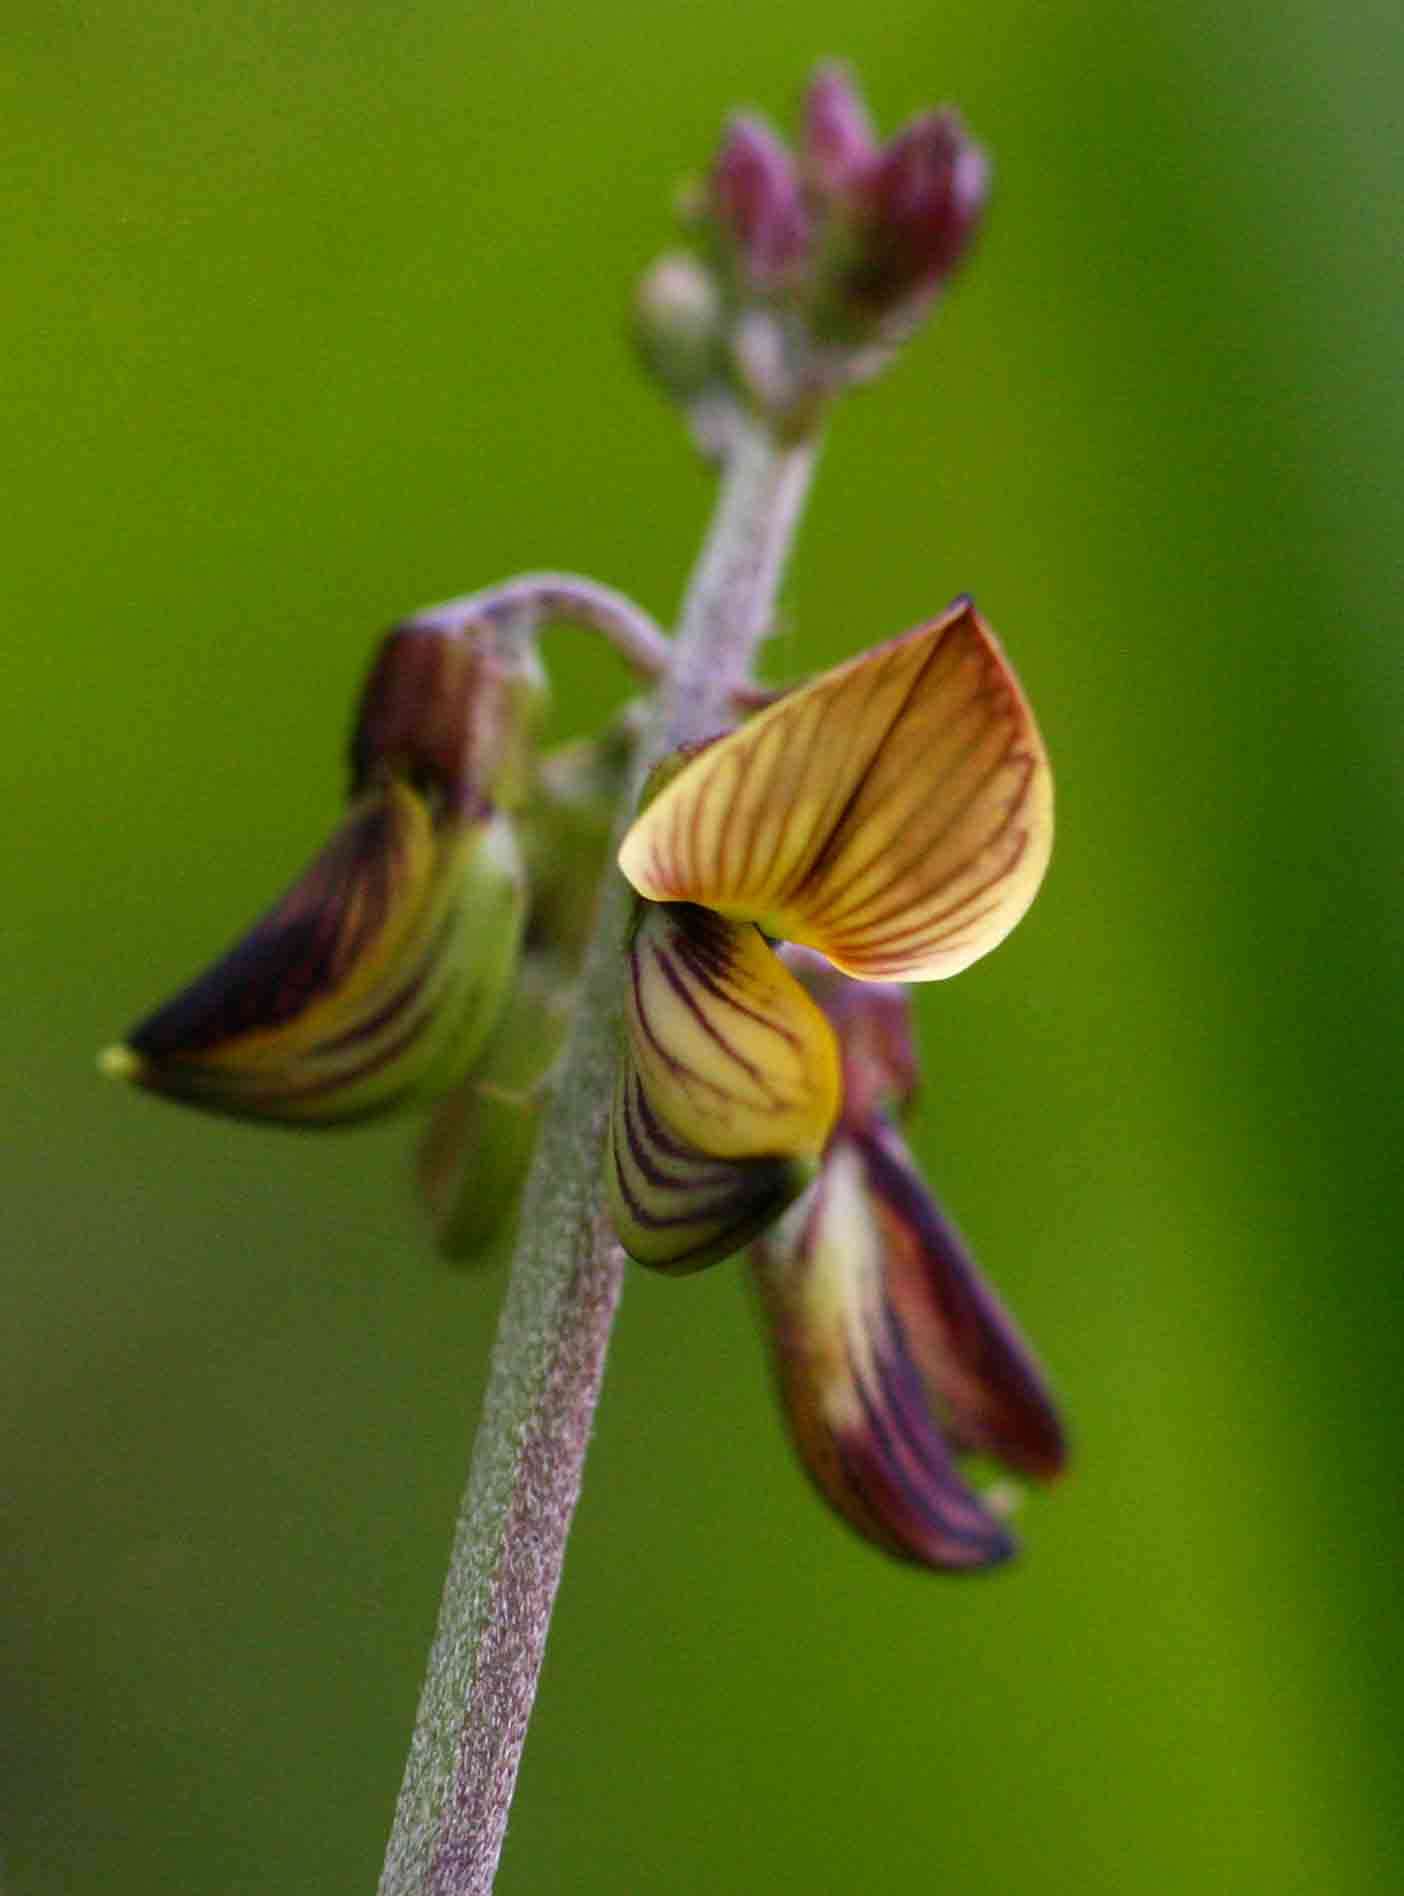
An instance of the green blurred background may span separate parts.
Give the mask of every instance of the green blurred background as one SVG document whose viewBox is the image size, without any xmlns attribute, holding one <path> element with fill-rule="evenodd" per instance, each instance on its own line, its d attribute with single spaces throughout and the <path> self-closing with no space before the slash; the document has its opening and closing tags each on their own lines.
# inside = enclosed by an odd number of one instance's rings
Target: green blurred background
<svg viewBox="0 0 1404 1896">
<path fill-rule="evenodd" d="M 1020 665 L 1059 770 L 1061 841 L 1045 894 L 1005 951 L 921 1001 L 929 1077 L 917 1140 L 943 1192 L 1054 1372 L 1077 1432 L 1076 1472 L 1025 1511 L 1026 1557 L 994 1578 L 951 1582 L 889 1566 L 831 1522 L 789 1463 L 740 1272 L 630 1281 L 498 1889 L 726 1896 L 733 1892 L 1382 1892 L 1398 1888 L 1400 877 L 1401 41 L 1395 4 L 1019 3 L 970 8 L 563 5 L 30 4 L 5 34 L 6 272 L 0 370 L 9 436 L 2 776 L 8 833 L 4 1321 L 0 1329 L 0 1829 L 8 1894 L 372 1890 L 415 1704 L 502 1283 L 437 1264 L 408 1191 L 405 1126 L 320 1138 L 220 1125 L 99 1084 L 92 1053 L 205 962 L 300 866 L 336 812 L 349 702 L 378 628 L 410 607 L 541 564 L 583 569 L 673 611 L 712 491 L 620 340 L 631 281 L 670 236 L 669 196 L 737 103 L 784 115 L 817 55 L 854 59 L 885 127 L 931 100 L 957 99 L 998 167 L 988 236 L 936 328 L 834 427 L 770 663 L 789 675 L 895 633 L 970 588 Z M 613 663 L 560 634 L 558 731 L 588 725 L 622 689 Z"/>
</svg>

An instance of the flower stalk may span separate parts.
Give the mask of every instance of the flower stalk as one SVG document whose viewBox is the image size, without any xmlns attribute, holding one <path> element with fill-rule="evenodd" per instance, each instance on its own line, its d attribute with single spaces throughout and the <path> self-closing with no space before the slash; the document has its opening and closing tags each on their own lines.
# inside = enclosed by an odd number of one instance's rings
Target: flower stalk
<svg viewBox="0 0 1404 1896">
<path fill-rule="evenodd" d="M 539 572 L 423 609 L 392 628 L 379 645 L 351 730 L 348 809 L 329 843 L 249 933 L 101 1059 L 105 1072 L 210 1111 L 308 1128 L 336 1126 L 406 1108 L 427 1113 L 417 1174 L 443 1252 L 477 1258 L 516 1217 L 518 1237 L 422 1697 L 382 1877 L 380 1896 L 484 1896 L 494 1881 L 628 1256 L 673 1274 L 715 1265 L 749 1243 L 789 1426 L 803 1465 L 834 1510 L 885 1552 L 942 1571 L 983 1569 L 1013 1552 L 998 1496 L 970 1488 L 959 1461 L 979 1453 L 1046 1480 L 1064 1463 L 1062 1427 L 1033 1359 L 919 1178 L 898 1126 L 917 1078 L 903 983 L 947 979 L 998 945 L 1033 901 L 1053 844 L 1053 778 L 1032 712 L 994 634 L 969 600 L 789 691 L 766 691 L 751 676 L 813 476 L 823 421 L 837 396 L 876 373 L 943 291 L 982 218 L 987 163 L 952 110 L 924 114 L 882 145 L 846 72 L 827 66 L 812 81 L 798 152 L 755 117 L 734 118 L 690 211 L 698 253 L 663 256 L 645 276 L 633 313 L 641 359 L 722 474 L 719 496 L 671 641 L 625 596 L 578 575 Z M 602 634 L 652 691 L 603 732 L 541 755 L 546 683 L 535 634 L 556 619 Z"/>
<path fill-rule="evenodd" d="M 378 1896 L 480 1896 L 492 1889 L 601 1381 L 625 1261 L 601 1202 L 601 1154 L 610 1102 L 598 1079 L 616 1061 L 625 999 L 620 974 L 633 896 L 621 876 L 607 876 L 574 1017 L 523 1200 L 519 1233 L 421 1700 Z M 811 480 L 818 440 L 778 441 L 759 423 L 736 430 L 711 525 L 688 586 L 666 675 L 618 821 L 621 836 L 645 771 L 672 746 L 708 737 L 728 725 L 731 701 L 749 686 L 752 655 L 773 618 L 779 584 Z"/>
</svg>

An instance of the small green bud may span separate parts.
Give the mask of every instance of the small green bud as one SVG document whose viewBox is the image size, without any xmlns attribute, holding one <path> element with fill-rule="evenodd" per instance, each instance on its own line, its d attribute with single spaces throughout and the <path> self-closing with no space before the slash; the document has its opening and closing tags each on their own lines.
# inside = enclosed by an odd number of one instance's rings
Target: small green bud
<svg viewBox="0 0 1404 1896">
<path fill-rule="evenodd" d="M 531 882 L 531 909 L 528 930 L 531 941 L 573 958 L 582 952 L 593 923 L 602 873 L 606 867 L 616 814 L 628 778 L 640 723 L 640 706 L 632 704 L 598 736 L 566 743 L 541 757 L 530 798 L 521 813 L 520 829 Z"/>
<path fill-rule="evenodd" d="M 575 984 L 566 965 L 554 956 L 534 952 L 523 959 L 509 1000 L 471 1073 L 435 1107 L 420 1144 L 415 1172 L 442 1254 L 457 1261 L 475 1261 L 510 1223 L 534 1151 L 545 1084 L 565 1038 L 575 995 Z"/>
<path fill-rule="evenodd" d="M 645 274 L 637 289 L 633 317 L 635 339 L 647 368 L 673 398 L 686 405 L 715 385 L 722 371 L 723 317 L 721 296 L 713 275 L 688 254 L 675 252 L 662 255 Z"/>
</svg>

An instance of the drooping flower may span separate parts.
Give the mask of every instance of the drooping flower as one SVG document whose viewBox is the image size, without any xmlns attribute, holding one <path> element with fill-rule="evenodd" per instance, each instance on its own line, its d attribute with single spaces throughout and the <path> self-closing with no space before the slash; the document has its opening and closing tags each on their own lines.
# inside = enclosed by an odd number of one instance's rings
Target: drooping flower
<svg viewBox="0 0 1404 1896">
<path fill-rule="evenodd" d="M 1002 940 L 1032 901 L 1052 847 L 1052 780 L 1032 715 L 994 638 L 967 599 L 937 620 L 834 669 L 699 751 L 657 789 L 623 840 L 618 864 L 642 900 L 632 945 L 625 1051 L 612 1118 L 607 1180 L 622 1242 L 640 1262 L 690 1269 L 733 1251 L 798 1195 L 828 1143 L 840 1109 L 839 1056 L 832 1028 L 767 942 L 780 939 L 816 949 L 837 969 L 866 981 L 938 979 L 958 972 Z"/>
<path fill-rule="evenodd" d="M 365 687 L 352 734 L 349 810 L 329 842 L 275 906 L 223 957 L 104 1056 L 104 1069 L 158 1093 L 227 1115 L 315 1126 L 352 1122 L 443 1091 L 463 1073 L 484 1043 L 503 1004 L 520 943 L 525 905 L 524 867 L 508 813 L 523 791 L 541 681 L 532 649 L 489 628 L 409 621 L 385 637 Z"/>
<path fill-rule="evenodd" d="M 850 981 L 805 949 L 783 952 L 836 1028 L 843 1055 L 844 1106 L 814 1185 L 783 1219 L 755 1243 L 751 1253 L 790 1433 L 807 1473 L 838 1512 L 864 1536 L 897 1557 L 940 1569 L 965 1570 L 997 1565 L 1016 1550 L 996 1499 L 980 1494 L 961 1472 L 960 1459 L 979 1454 L 1025 1477 L 1048 1480 L 1062 1469 L 1066 1452 L 1060 1421 L 1039 1369 L 1013 1324 L 922 1181 L 895 1121 L 911 1099 L 916 1073 L 905 989 Z"/>
</svg>

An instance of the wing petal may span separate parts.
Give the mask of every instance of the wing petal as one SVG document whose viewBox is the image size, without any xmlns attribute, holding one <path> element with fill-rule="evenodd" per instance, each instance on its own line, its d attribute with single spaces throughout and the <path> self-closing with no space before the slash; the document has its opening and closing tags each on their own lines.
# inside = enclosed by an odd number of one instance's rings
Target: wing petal
<svg viewBox="0 0 1404 1896">
<path fill-rule="evenodd" d="M 653 1113 L 684 1142 L 717 1159 L 801 1155 L 817 1158 L 834 1124 L 839 1105 L 839 1062 L 834 1034 L 823 1014 L 756 929 L 687 905 L 643 905 L 631 947 L 626 1014 L 628 1049 Z"/>
</svg>

